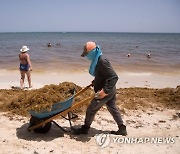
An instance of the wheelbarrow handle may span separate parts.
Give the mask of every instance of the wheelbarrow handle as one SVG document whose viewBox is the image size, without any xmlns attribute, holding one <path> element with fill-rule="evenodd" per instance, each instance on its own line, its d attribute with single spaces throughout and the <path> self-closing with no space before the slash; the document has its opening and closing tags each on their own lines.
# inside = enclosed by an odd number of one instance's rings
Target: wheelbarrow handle
<svg viewBox="0 0 180 154">
<path fill-rule="evenodd" d="M 91 87 L 92 86 L 93 86 L 92 82 L 91 84 L 82 89 L 75 94 L 74 98 L 81 94 Z"/>
</svg>

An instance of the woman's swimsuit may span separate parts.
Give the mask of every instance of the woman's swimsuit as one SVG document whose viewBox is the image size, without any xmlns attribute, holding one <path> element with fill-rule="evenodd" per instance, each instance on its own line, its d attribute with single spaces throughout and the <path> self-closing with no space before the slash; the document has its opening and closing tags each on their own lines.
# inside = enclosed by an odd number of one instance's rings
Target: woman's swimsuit
<svg viewBox="0 0 180 154">
<path fill-rule="evenodd" d="M 28 63 L 26 64 L 21 64 L 20 62 L 20 67 L 18 68 L 22 71 L 28 71 L 29 69 L 29 64 Z"/>
<path fill-rule="evenodd" d="M 22 64 L 20 63 L 19 69 L 22 71 L 29 71 L 30 66 L 28 65 L 30 64 L 28 64 L 26 59 L 21 59 L 20 57 L 20 60 L 26 60 L 26 64 Z"/>
</svg>

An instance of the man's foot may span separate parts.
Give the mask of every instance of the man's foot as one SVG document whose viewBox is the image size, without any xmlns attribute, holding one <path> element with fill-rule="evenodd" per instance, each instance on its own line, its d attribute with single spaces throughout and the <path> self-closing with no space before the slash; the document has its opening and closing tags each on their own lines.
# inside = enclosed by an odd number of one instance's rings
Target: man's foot
<svg viewBox="0 0 180 154">
<path fill-rule="evenodd" d="M 88 132 L 90 128 L 90 127 L 85 126 L 87 125 L 82 125 L 81 128 L 76 129 L 72 132 L 76 135 L 84 134 L 88 134 Z"/>
<path fill-rule="evenodd" d="M 122 125 L 119 126 L 119 130 L 117 131 L 111 131 L 111 134 L 119 135 L 126 136 L 127 134 L 126 126 L 122 124 Z"/>
</svg>

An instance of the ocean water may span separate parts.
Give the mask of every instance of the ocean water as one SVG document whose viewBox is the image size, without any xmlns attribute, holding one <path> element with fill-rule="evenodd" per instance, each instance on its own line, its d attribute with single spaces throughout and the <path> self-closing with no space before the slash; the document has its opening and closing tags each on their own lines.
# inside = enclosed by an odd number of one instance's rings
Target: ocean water
<svg viewBox="0 0 180 154">
<path fill-rule="evenodd" d="M 159 73 L 180 74 L 180 34 L 162 33 L 102 33 L 68 32 L 64 33 L 60 32 L 29 32 L 25 33 L 24 32 L 20 33 L 0 33 L 0 69 L 7 70 L 18 70 L 19 64 L 18 56 L 20 49 L 23 45 L 27 45 L 30 49 L 28 52 L 30 56 L 34 71 L 83 71 L 88 69 L 90 62 L 85 58 L 80 57 L 83 50 L 83 47 L 86 41 L 95 41 L 101 48 L 103 53 L 110 61 L 115 70 L 121 72 L 148 73 L 154 72 Z M 51 43 L 52 47 L 46 47 L 49 42 Z M 147 58 L 147 54 L 151 54 L 151 58 Z M 127 57 L 127 53 L 131 55 L 130 57 Z"/>
</svg>

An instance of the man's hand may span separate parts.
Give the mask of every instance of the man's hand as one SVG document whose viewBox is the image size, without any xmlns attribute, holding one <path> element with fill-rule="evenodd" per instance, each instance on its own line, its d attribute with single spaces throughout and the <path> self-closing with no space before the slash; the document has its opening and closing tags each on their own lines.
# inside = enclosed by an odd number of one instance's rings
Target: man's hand
<svg viewBox="0 0 180 154">
<path fill-rule="evenodd" d="M 108 94 L 105 93 L 103 89 L 100 91 L 98 91 L 95 97 L 97 99 L 102 99 L 108 95 Z"/>
</svg>

